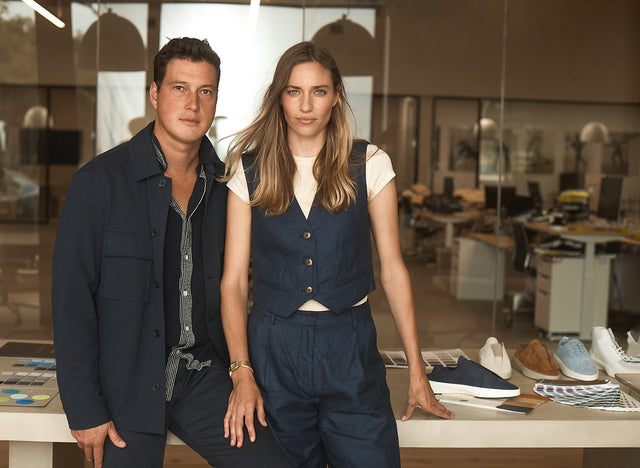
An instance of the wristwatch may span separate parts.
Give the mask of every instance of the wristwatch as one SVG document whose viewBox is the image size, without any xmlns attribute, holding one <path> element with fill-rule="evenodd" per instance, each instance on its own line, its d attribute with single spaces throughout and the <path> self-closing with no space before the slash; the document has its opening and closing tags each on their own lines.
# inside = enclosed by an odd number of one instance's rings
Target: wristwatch
<svg viewBox="0 0 640 468">
<path fill-rule="evenodd" d="M 230 364 L 229 369 L 229 376 L 231 376 L 234 371 L 242 367 L 247 368 L 253 372 L 253 369 L 251 364 L 250 361 L 245 360 L 241 360 L 239 361 L 235 361 Z"/>
</svg>

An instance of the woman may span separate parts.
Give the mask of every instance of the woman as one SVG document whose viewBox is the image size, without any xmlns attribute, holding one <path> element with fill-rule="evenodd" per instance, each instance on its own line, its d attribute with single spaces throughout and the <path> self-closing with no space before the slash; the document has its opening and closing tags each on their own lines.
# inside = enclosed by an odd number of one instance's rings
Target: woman
<svg viewBox="0 0 640 468">
<path fill-rule="evenodd" d="M 244 425 L 251 441 L 255 440 L 253 416 L 266 426 L 265 408 L 273 434 L 293 466 L 400 467 L 396 425 L 385 380 L 385 368 L 376 347 L 376 334 L 366 297 L 374 288 L 370 239 L 371 227 L 380 261 L 380 278 L 409 362 L 410 381 L 408 403 L 402 419 L 408 420 L 416 406 L 446 419 L 454 416 L 434 399 L 420 353 L 410 279 L 400 253 L 395 178 L 388 155 L 367 142 L 353 142 L 346 112 L 348 105 L 340 74 L 329 52 L 311 42 L 302 42 L 287 50 L 280 59 L 256 120 L 237 136 L 227 159 L 230 170 L 227 235 L 224 272 L 221 284 L 223 322 L 232 362 L 230 370 L 234 386 L 224 423 L 231 445 L 242 446 Z M 253 308 L 247 323 L 248 271 L 252 254 Z"/>
</svg>

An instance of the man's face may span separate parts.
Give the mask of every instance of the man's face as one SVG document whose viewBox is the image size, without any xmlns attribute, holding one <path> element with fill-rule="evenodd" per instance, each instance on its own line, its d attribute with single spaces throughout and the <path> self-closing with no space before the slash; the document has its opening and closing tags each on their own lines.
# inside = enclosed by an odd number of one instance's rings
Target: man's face
<svg viewBox="0 0 640 468">
<path fill-rule="evenodd" d="M 217 73 L 214 66 L 206 62 L 194 62 L 183 59 L 172 59 L 168 64 L 164 80 L 159 88 L 155 82 L 150 86 L 150 99 L 153 106 L 156 110 L 154 133 L 164 148 L 185 149 L 185 147 L 199 146 L 202 138 L 211 126 L 215 113 L 217 101 Z"/>
</svg>

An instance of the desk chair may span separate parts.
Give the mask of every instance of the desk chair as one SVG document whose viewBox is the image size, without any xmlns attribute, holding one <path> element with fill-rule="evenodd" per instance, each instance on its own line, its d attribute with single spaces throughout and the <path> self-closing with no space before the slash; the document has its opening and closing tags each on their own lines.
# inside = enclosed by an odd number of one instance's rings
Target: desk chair
<svg viewBox="0 0 640 468">
<path fill-rule="evenodd" d="M 0 267 L 0 308 L 6 308 L 11 314 L 14 318 L 16 324 L 20 322 L 20 314 L 18 308 L 9 303 L 9 293 L 8 280 L 7 276 L 4 271 Z"/>
<path fill-rule="evenodd" d="M 40 305 L 29 301 L 24 301 L 20 299 L 20 294 L 33 295 L 38 295 L 39 285 L 39 255 L 35 254 L 33 258 L 25 259 L 2 259 L 2 264 L 0 267 L 0 313 L 4 313 L 7 309 L 13 317 L 13 322 L 12 326 L 15 327 L 6 333 L 6 337 L 32 333 L 41 330 L 24 327 L 23 317 L 23 313 L 28 310 L 40 312 Z"/>
<path fill-rule="evenodd" d="M 406 190 L 399 199 L 399 213 L 403 222 L 404 227 L 413 230 L 414 236 L 414 244 L 415 252 L 412 247 L 410 255 L 416 255 L 420 261 L 426 264 L 436 262 L 436 246 L 434 242 L 434 237 L 438 234 L 443 232 L 442 228 L 437 227 L 430 218 L 421 215 L 422 210 L 425 206 L 428 198 L 428 194 L 418 194 L 411 190 Z"/>
<path fill-rule="evenodd" d="M 527 273 L 527 285 L 525 289 L 520 291 L 512 291 L 506 293 L 506 303 L 507 307 L 503 310 L 503 317 L 506 324 L 510 326 L 513 322 L 514 315 L 521 313 L 533 313 L 535 306 L 535 278 L 537 272 L 535 266 L 535 258 L 533 255 L 533 250 L 530 245 L 525 227 L 525 221 L 517 218 L 512 218 L 510 224 L 514 245 L 512 260 L 512 265 L 515 271 Z"/>
<path fill-rule="evenodd" d="M 420 216 L 417 212 L 411 221 L 415 234 L 417 253 L 418 258 L 423 264 L 437 263 L 437 248 L 441 242 L 437 240 L 443 232 L 443 229 L 435 224 L 431 218 Z"/>
</svg>

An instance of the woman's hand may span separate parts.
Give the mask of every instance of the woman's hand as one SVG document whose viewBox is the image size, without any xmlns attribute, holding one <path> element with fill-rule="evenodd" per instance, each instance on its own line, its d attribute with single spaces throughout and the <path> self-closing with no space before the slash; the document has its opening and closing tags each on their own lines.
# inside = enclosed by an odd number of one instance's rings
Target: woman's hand
<svg viewBox="0 0 640 468">
<path fill-rule="evenodd" d="M 239 368 L 233 372 L 232 377 L 234 387 L 230 395 L 228 407 L 224 420 L 224 438 L 230 438 L 230 446 L 242 447 L 244 440 L 243 426 L 246 426 L 250 441 L 254 442 L 256 438 L 254 423 L 254 412 L 258 421 L 262 426 L 267 427 L 262 397 L 259 389 L 255 381 L 251 370 L 244 368 Z"/>
<path fill-rule="evenodd" d="M 436 399 L 426 376 L 423 372 L 422 374 L 415 377 L 410 377 L 410 382 L 408 394 L 408 402 L 404 413 L 401 418 L 402 422 L 408 420 L 416 407 L 441 418 L 450 419 L 454 419 L 454 413 L 448 410 Z"/>
</svg>

